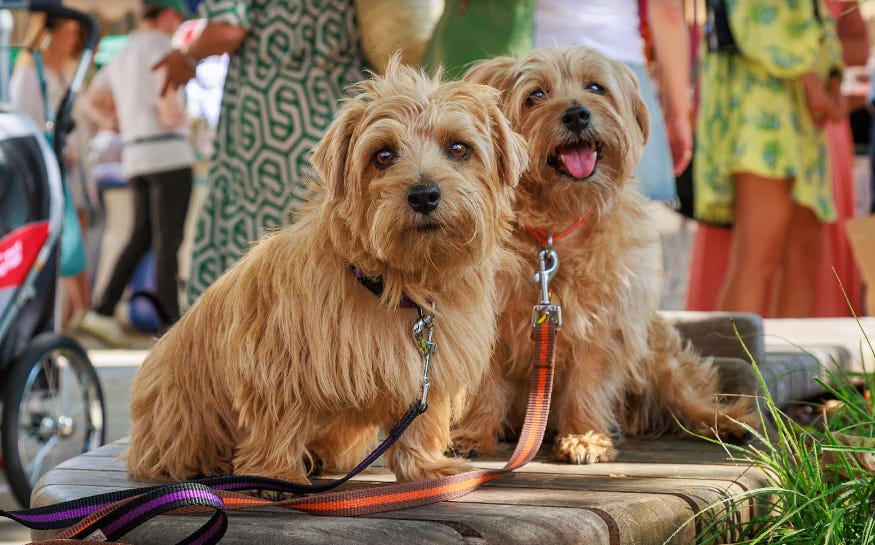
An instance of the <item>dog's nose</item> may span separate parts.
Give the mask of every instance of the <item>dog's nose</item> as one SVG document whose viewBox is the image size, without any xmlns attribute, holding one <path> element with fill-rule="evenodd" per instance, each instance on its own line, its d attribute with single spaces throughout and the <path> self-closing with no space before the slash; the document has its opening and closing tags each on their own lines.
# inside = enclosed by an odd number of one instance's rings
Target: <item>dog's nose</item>
<svg viewBox="0 0 875 545">
<path fill-rule="evenodd" d="M 423 214 L 428 214 L 436 209 L 441 199 L 441 192 L 439 187 L 432 183 L 412 187 L 407 194 L 407 200 L 410 207 L 416 212 Z"/>
<path fill-rule="evenodd" d="M 578 133 L 587 127 L 590 121 L 591 114 L 589 110 L 582 106 L 574 106 L 566 111 L 562 117 L 562 122 L 565 127 L 574 133 Z"/>
</svg>

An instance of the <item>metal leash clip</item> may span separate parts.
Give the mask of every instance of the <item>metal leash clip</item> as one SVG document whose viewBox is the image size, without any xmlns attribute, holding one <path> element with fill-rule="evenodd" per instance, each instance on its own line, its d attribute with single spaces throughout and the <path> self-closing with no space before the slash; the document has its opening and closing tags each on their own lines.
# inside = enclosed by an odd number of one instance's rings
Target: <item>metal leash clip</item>
<svg viewBox="0 0 875 545">
<path fill-rule="evenodd" d="M 558 255 L 552 248 L 552 236 L 548 238 L 548 244 L 539 252 L 539 270 L 534 276 L 534 281 L 539 284 L 540 296 L 540 304 L 533 306 L 532 327 L 535 328 L 540 324 L 547 320 L 553 321 L 556 325 L 557 329 L 561 328 L 562 324 L 561 308 L 557 305 L 551 304 L 549 286 L 550 280 L 554 277 L 558 270 L 559 266 L 559 260 Z"/>
<path fill-rule="evenodd" d="M 423 357 L 423 373 L 421 379 L 420 402 L 420 410 L 425 411 L 427 407 L 427 398 L 430 385 L 429 378 L 430 356 L 436 352 L 437 347 L 433 341 L 434 329 L 434 318 L 433 314 L 425 314 L 421 308 L 418 308 L 420 318 L 413 324 L 413 337 L 416 345 Z M 435 308 L 433 302 L 431 307 Z"/>
</svg>

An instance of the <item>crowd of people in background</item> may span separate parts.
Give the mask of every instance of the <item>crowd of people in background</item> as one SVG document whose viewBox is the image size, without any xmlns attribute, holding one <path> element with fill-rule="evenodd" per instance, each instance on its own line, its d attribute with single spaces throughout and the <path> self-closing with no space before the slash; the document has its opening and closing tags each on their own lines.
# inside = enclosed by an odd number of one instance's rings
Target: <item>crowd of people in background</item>
<svg viewBox="0 0 875 545">
<path fill-rule="evenodd" d="M 126 46 L 97 73 L 82 99 L 92 111 L 99 111 L 106 96 L 111 96 L 118 131 L 124 143 L 121 159 L 121 174 L 128 182 L 132 196 L 132 229 L 96 306 L 80 319 L 78 327 L 112 344 L 124 344 L 124 333 L 114 317 L 116 308 L 141 260 L 150 250 L 154 252 L 156 297 L 165 321 L 171 323 L 179 317 L 178 286 L 178 254 L 182 241 L 192 188 L 194 155 L 189 142 L 184 96 L 178 89 L 164 94 L 166 74 L 152 69 L 153 65 L 172 48 L 171 39 L 190 14 L 185 3 L 179 0 L 145 0 L 142 24 L 129 35 Z"/>
<path fill-rule="evenodd" d="M 428 70 L 443 65 L 445 77 L 459 77 L 470 62 L 490 55 L 523 53 L 528 48 L 579 43 L 627 64 L 637 74 L 651 117 L 650 137 L 638 173 L 641 191 L 658 206 L 676 207 L 681 174 L 691 175 L 694 203 L 690 214 L 696 227 L 688 276 L 687 309 L 751 312 L 778 317 L 863 314 L 863 282 L 843 225 L 861 213 L 855 186 L 855 143 L 848 112 L 872 109 L 872 99 L 848 93 L 847 67 L 867 65 L 871 49 L 858 2 L 831 0 L 725 2 L 732 43 L 715 44 L 705 1 L 686 0 L 447 0 L 441 13 L 434 1 L 398 2 L 398 9 L 439 15 L 421 63 Z M 309 154 L 330 122 L 347 86 L 365 77 L 367 68 L 381 65 L 361 46 L 367 1 L 237 0 L 143 0 L 142 23 L 128 35 L 124 48 L 95 72 L 79 103 L 76 137 L 64 162 L 68 173 L 69 207 L 67 258 L 64 265 L 65 328 L 87 332 L 112 345 L 123 346 L 127 339 L 117 311 L 139 263 L 150 250 L 154 256 L 155 298 L 166 319 L 154 333 L 173 323 L 201 293 L 267 231 L 294 219 L 294 210 L 308 198 Z M 119 175 L 132 195 L 132 231 L 92 302 L 93 263 L 86 264 L 83 238 L 98 207 L 86 182 L 100 166 L 89 152 L 88 142 L 121 152 Z M 228 58 L 215 135 L 211 141 L 202 200 L 193 199 L 192 109 L 185 109 L 185 88 L 195 81 L 198 66 L 220 57 Z M 30 43 L 39 51 L 50 104 L 56 104 L 69 78 L 81 39 L 76 22 L 46 20 Z M 16 106 L 44 125 L 50 112 L 37 99 L 40 82 L 32 59 L 18 58 L 10 94 Z M 177 34 L 184 21 L 195 16 L 190 4 L 198 4 L 199 30 L 182 44 Z M 481 29 L 463 43 L 457 38 L 465 19 L 476 17 Z M 115 146 L 106 147 L 107 133 L 116 135 Z M 875 212 L 875 198 L 863 213 Z"/>
</svg>

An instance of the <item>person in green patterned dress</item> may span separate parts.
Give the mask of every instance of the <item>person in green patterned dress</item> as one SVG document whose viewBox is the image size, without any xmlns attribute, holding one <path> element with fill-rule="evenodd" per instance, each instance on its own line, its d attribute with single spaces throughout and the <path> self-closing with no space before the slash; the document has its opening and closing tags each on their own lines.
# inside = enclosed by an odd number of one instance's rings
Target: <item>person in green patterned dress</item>
<svg viewBox="0 0 875 545">
<path fill-rule="evenodd" d="M 833 201 L 823 121 L 842 117 L 845 110 L 838 87 L 842 70 L 840 46 L 828 10 L 817 0 L 726 0 L 729 23 L 739 51 L 705 53 L 701 72 L 701 98 L 696 130 L 696 148 L 694 165 L 695 217 L 710 223 L 733 223 L 733 245 L 728 273 L 717 303 L 718 310 L 764 313 L 769 293 L 773 294 L 770 316 L 804 316 L 812 314 L 814 288 L 824 222 L 834 221 L 836 214 Z"/>
<path fill-rule="evenodd" d="M 204 0 L 199 7 L 200 15 L 208 21 L 201 35 L 184 50 L 175 50 L 155 66 L 167 70 L 168 89 L 182 85 L 193 77 L 197 61 L 213 54 L 231 53 L 222 100 L 215 154 L 210 168 L 208 193 L 198 219 L 187 291 L 190 304 L 268 230 L 288 222 L 288 215 L 308 197 L 305 180 L 316 176 L 309 165 L 310 151 L 326 129 L 347 86 L 364 78 L 364 56 L 361 49 L 353 0 Z"/>
</svg>

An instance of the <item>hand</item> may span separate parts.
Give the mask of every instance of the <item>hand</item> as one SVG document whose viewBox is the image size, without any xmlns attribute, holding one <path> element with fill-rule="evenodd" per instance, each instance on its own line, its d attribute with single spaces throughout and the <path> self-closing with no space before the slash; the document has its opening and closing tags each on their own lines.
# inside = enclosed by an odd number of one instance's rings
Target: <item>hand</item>
<svg viewBox="0 0 875 545">
<path fill-rule="evenodd" d="M 827 114 L 830 121 L 837 122 L 841 121 L 846 118 L 848 111 L 847 99 L 841 90 L 841 78 L 836 76 L 830 76 L 826 87 L 829 98 L 830 104 Z"/>
<path fill-rule="evenodd" d="M 69 169 L 76 168 L 78 161 L 76 153 L 72 150 L 68 148 L 65 152 L 64 162 L 64 166 Z"/>
<path fill-rule="evenodd" d="M 690 164 L 692 157 L 693 143 L 691 123 L 688 114 L 682 113 L 667 116 L 665 120 L 667 134 L 672 156 L 673 170 L 675 176 L 679 176 Z"/>
<path fill-rule="evenodd" d="M 809 72 L 800 77 L 809 113 L 815 125 L 822 128 L 825 123 L 832 108 L 831 100 L 825 84 L 815 73 Z"/>
<path fill-rule="evenodd" d="M 165 73 L 165 77 L 164 84 L 161 91 L 161 96 L 174 92 L 196 76 L 195 68 L 189 62 L 181 51 L 175 49 L 168 52 L 165 56 L 152 66 L 153 71 L 164 69 Z"/>
</svg>

